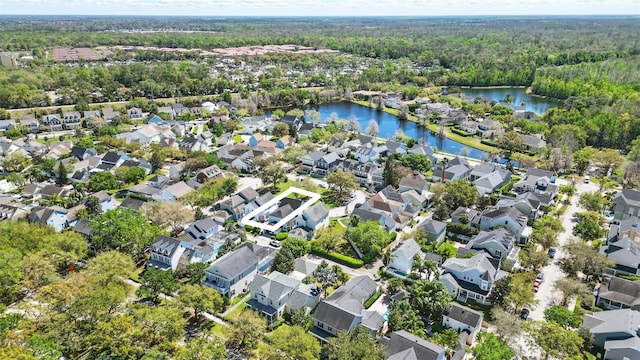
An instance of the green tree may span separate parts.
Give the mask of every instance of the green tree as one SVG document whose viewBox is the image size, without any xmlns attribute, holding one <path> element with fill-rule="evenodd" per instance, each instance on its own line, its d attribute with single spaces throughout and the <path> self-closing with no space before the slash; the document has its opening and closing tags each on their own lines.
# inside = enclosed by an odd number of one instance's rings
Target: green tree
<svg viewBox="0 0 640 360">
<path fill-rule="evenodd" d="M 478 196 L 476 188 L 469 182 L 465 180 L 453 180 L 450 184 L 446 184 L 444 189 L 440 197 L 440 199 L 444 204 L 448 210 L 449 214 L 459 207 L 469 207 L 476 204 Z"/>
<path fill-rule="evenodd" d="M 173 273 L 174 272 L 161 270 L 149 267 L 144 270 L 144 271 L 140 277 L 140 286 L 137 291 L 138 296 L 142 298 L 150 298 L 156 303 L 160 294 L 170 295 L 179 288 Z"/>
<path fill-rule="evenodd" d="M 385 162 L 385 165 L 383 171 L 383 186 L 387 186 L 391 185 L 397 187 L 399 180 L 396 174 L 395 165 L 395 161 L 392 157 L 388 157 Z"/>
<path fill-rule="evenodd" d="M 169 342 L 179 341 L 184 335 L 184 329 L 186 325 L 186 321 L 184 318 L 182 309 L 176 306 L 155 307 L 143 306 L 138 306 L 133 309 L 133 316 L 137 323 L 143 327 L 145 333 L 144 340 L 148 347 L 165 344 Z"/>
<path fill-rule="evenodd" d="M 91 175 L 89 179 L 89 187 L 92 191 L 97 192 L 103 190 L 112 190 L 117 188 L 117 181 L 116 176 L 109 172 L 98 172 Z"/>
<path fill-rule="evenodd" d="M 257 347 L 258 343 L 266 330 L 266 321 L 254 312 L 251 310 L 245 310 L 238 315 L 231 330 L 231 334 L 229 338 L 229 342 L 233 348 L 242 349 L 246 351 L 254 349 Z"/>
<path fill-rule="evenodd" d="M 345 199 L 349 197 L 352 191 L 358 188 L 358 183 L 356 182 L 355 175 L 349 172 L 343 171 L 337 171 L 330 173 L 327 177 L 327 182 L 329 186 L 335 193 L 338 199 Z"/>
<path fill-rule="evenodd" d="M 137 260 L 143 260 L 145 251 L 155 242 L 157 236 L 161 234 L 161 230 L 156 226 L 149 224 L 143 216 L 137 212 L 132 211 L 128 209 L 119 207 L 108 211 L 93 218 L 90 223 L 92 234 L 90 241 L 91 246 L 97 251 L 114 250 L 118 250 L 132 255 Z"/>
<path fill-rule="evenodd" d="M 222 360 L 227 359 L 225 345 L 215 338 L 203 337 L 195 337 L 188 340 L 184 348 L 181 348 L 177 351 L 176 360 Z"/>
<path fill-rule="evenodd" d="M 535 294 L 532 287 L 534 280 L 532 273 L 520 273 L 510 275 L 511 278 L 510 283 L 510 290 L 508 296 L 508 303 L 514 314 L 518 313 L 523 307 L 530 307 L 537 304 L 538 300 L 535 298 Z"/>
<path fill-rule="evenodd" d="M 574 279 L 578 277 L 578 273 L 582 273 L 586 281 L 597 280 L 604 272 L 608 268 L 614 265 L 605 255 L 601 254 L 594 248 L 583 242 L 574 241 L 564 246 L 567 255 L 560 261 L 560 269 L 570 277 Z"/>
<path fill-rule="evenodd" d="M 449 309 L 450 303 L 453 299 L 452 295 L 448 291 L 441 282 L 424 280 L 416 280 L 409 288 L 411 295 L 410 302 L 414 308 L 421 315 L 433 319 L 437 319 L 441 317 L 443 313 Z"/>
<path fill-rule="evenodd" d="M 365 328 L 358 326 L 349 333 L 341 331 L 336 337 L 331 338 L 325 346 L 326 355 L 328 360 L 340 360 L 344 359 L 357 360 L 381 360 L 385 359 L 385 355 L 382 346 L 376 342 Z"/>
<path fill-rule="evenodd" d="M 275 189 L 280 182 L 286 181 L 286 173 L 283 167 L 277 162 L 273 162 L 273 159 L 263 159 L 265 160 L 255 162 L 259 167 L 258 176 L 267 187 L 268 185 L 271 189 Z"/>
<path fill-rule="evenodd" d="M 522 148 L 524 141 L 521 135 L 514 131 L 507 131 L 498 142 L 501 147 L 507 151 L 505 157 L 510 157 L 513 152 L 518 151 Z"/>
<path fill-rule="evenodd" d="M 520 252 L 520 258 L 521 266 L 526 269 L 532 269 L 535 273 L 543 267 L 549 264 L 550 260 L 546 251 L 538 250 L 533 247 L 530 247 L 524 251 Z"/>
<path fill-rule="evenodd" d="M 573 229 L 573 235 L 578 236 L 586 241 L 590 241 L 598 239 L 603 236 L 603 230 L 599 224 L 590 220 L 584 219 L 576 224 Z"/>
<path fill-rule="evenodd" d="M 566 329 L 578 329 L 582 324 L 583 317 L 579 313 L 575 313 L 568 309 L 564 306 L 553 306 L 544 310 L 544 317 L 545 321 L 551 321 L 556 323 L 560 325 Z"/>
<path fill-rule="evenodd" d="M 507 312 L 501 307 L 494 307 L 491 311 L 491 317 L 496 328 L 496 334 L 500 340 L 508 342 L 510 340 L 518 337 L 522 333 L 523 329 L 523 321 L 519 317 Z"/>
<path fill-rule="evenodd" d="M 144 179 L 146 175 L 146 173 L 144 169 L 140 167 L 130 167 L 125 173 L 123 179 L 124 182 L 127 183 L 137 184 L 138 183 Z"/>
<path fill-rule="evenodd" d="M 576 170 L 579 175 L 583 174 L 586 169 L 588 168 L 590 163 L 593 156 L 597 151 L 597 150 L 591 147 L 585 147 L 585 148 L 578 150 L 573 153 L 573 160 Z"/>
<path fill-rule="evenodd" d="M 578 360 L 582 358 L 581 348 L 583 344 L 583 339 L 579 336 L 577 332 L 567 330 L 554 322 L 531 321 L 526 323 L 526 330 L 530 337 L 529 341 L 532 346 L 537 346 L 543 351 L 544 359 L 553 358 L 558 358 L 570 360 Z"/>
<path fill-rule="evenodd" d="M 18 250 L 8 247 L 1 248 L 0 255 L 0 302 L 4 304 L 8 304 L 14 301 L 21 292 L 20 282 L 23 276 L 22 265 L 22 256 Z"/>
<path fill-rule="evenodd" d="M 178 299 L 183 306 L 191 308 L 194 310 L 194 316 L 198 321 L 202 312 L 216 313 L 222 311 L 224 306 L 224 301 L 221 295 L 216 291 L 210 288 L 197 284 L 187 284 L 182 287 L 179 292 Z"/>
<path fill-rule="evenodd" d="M 288 356 L 289 358 L 299 360 L 310 360 L 319 359 L 321 347 L 317 339 L 303 328 L 299 326 L 280 326 L 268 336 L 270 342 L 272 346 Z"/>
<path fill-rule="evenodd" d="M 423 333 L 424 323 L 416 311 L 414 311 L 410 304 L 405 301 L 396 301 L 391 306 L 391 310 L 388 316 L 388 321 L 389 331 L 405 330 L 419 336 Z"/>
<path fill-rule="evenodd" d="M 379 223 L 375 221 L 365 221 L 363 222 L 359 222 L 357 226 L 347 228 L 345 235 L 345 238 L 355 244 L 363 255 L 363 258 L 372 259 L 379 254 L 382 248 L 386 245 L 387 235 L 386 231 L 382 228 L 381 228 Z"/>
<path fill-rule="evenodd" d="M 273 131 L 272 131 L 274 136 L 279 138 L 284 136 L 289 135 L 289 127 L 287 124 L 283 123 L 279 123 L 274 126 Z"/>
<path fill-rule="evenodd" d="M 563 277 L 554 282 L 554 288 L 558 291 L 562 293 L 560 304 L 562 306 L 566 306 L 570 297 L 581 295 L 587 295 L 591 292 L 586 284 L 579 280 L 571 278 Z"/>
<path fill-rule="evenodd" d="M 588 192 L 580 195 L 579 201 L 580 205 L 588 211 L 601 212 L 607 204 L 607 200 L 598 192 Z"/>
<path fill-rule="evenodd" d="M 276 255 L 271 265 L 271 271 L 277 271 L 286 274 L 293 270 L 294 268 L 295 257 L 292 252 L 289 248 L 282 248 Z"/>
<path fill-rule="evenodd" d="M 187 265 L 185 269 L 181 275 L 182 277 L 186 278 L 188 284 L 200 284 L 205 278 L 205 271 L 208 266 L 208 263 L 199 262 L 195 262 L 197 263 L 192 263 Z"/>
<path fill-rule="evenodd" d="M 152 152 L 150 159 L 150 163 L 154 172 L 158 171 L 157 170 L 162 168 L 164 164 L 164 158 L 160 149 L 154 149 Z"/>
<path fill-rule="evenodd" d="M 608 175 L 610 171 L 614 170 L 620 166 L 624 162 L 624 158 L 619 151 L 612 149 L 604 149 L 592 155 L 592 160 L 595 166 L 599 167 L 602 171 L 603 174 Z"/>
<path fill-rule="evenodd" d="M 477 339 L 477 343 L 470 350 L 473 355 L 475 360 L 509 360 L 514 358 L 515 354 L 513 350 L 503 341 L 497 338 L 491 332 L 483 332 L 478 334 Z"/>
<path fill-rule="evenodd" d="M 21 172 L 25 169 L 31 165 L 31 159 L 22 153 L 20 152 L 14 152 L 9 155 L 4 157 L 2 161 L 2 165 L 4 169 L 8 172 Z"/>
<path fill-rule="evenodd" d="M 100 202 L 100 200 L 95 196 L 91 195 L 86 198 L 85 205 L 87 212 L 90 217 L 93 217 L 101 214 L 102 212 L 102 208 Z"/>
<path fill-rule="evenodd" d="M 445 353 L 448 360 L 452 359 L 456 347 L 460 344 L 458 334 L 455 330 L 451 329 L 447 329 L 442 332 L 435 335 L 433 339 L 435 343 L 445 347 Z"/>
<path fill-rule="evenodd" d="M 425 173 L 432 169 L 432 163 L 430 159 L 426 155 L 418 154 L 407 154 L 399 160 L 400 164 L 413 170 L 418 172 Z"/>
</svg>

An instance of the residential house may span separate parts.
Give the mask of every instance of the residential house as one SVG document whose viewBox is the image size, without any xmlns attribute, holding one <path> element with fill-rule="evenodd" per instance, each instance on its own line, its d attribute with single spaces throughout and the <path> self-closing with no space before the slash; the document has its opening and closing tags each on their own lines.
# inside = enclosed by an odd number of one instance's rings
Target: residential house
<svg viewBox="0 0 640 360">
<path fill-rule="evenodd" d="M 412 270 L 413 261 L 418 257 L 418 258 L 422 259 L 424 255 L 421 251 L 420 246 L 414 239 L 408 239 L 404 241 L 393 251 L 390 263 L 387 267 L 387 271 L 388 271 L 395 275 L 399 275 L 402 277 L 406 277 Z"/>
<path fill-rule="evenodd" d="M 356 148 L 354 154 L 357 160 L 361 163 L 375 162 L 379 160 L 388 149 L 384 146 L 371 147 L 365 146 L 361 146 Z"/>
<path fill-rule="evenodd" d="M 180 179 L 184 173 L 184 168 L 187 162 L 183 161 L 179 163 L 171 165 L 169 168 L 169 178 L 175 181 Z"/>
<path fill-rule="evenodd" d="M 104 164 L 109 165 L 114 168 L 121 166 L 123 162 L 127 160 L 128 158 L 124 153 L 111 151 L 109 152 L 108 152 L 103 156 L 101 160 L 101 164 Z"/>
<path fill-rule="evenodd" d="M 102 211 L 103 212 L 113 209 L 118 205 L 111 195 L 109 195 L 106 191 L 102 190 L 93 194 L 98 200 Z"/>
<path fill-rule="evenodd" d="M 146 203 L 145 201 L 129 197 L 126 197 L 119 206 L 125 208 L 135 211 L 139 211 L 140 208 Z"/>
<path fill-rule="evenodd" d="M 259 198 L 260 196 L 258 192 L 254 189 L 251 187 L 246 187 L 238 191 L 237 195 L 241 197 L 244 201 L 246 205 L 253 202 Z"/>
<path fill-rule="evenodd" d="M 477 165 L 473 168 L 469 174 L 469 182 L 473 182 L 495 171 L 497 169 L 502 167 L 497 164 L 489 162 L 482 162 L 481 164 Z"/>
<path fill-rule="evenodd" d="M 338 171 L 340 170 L 350 172 L 356 177 L 356 180 L 359 185 L 367 187 L 372 184 L 372 176 L 373 172 L 377 169 L 376 165 L 371 163 L 363 164 L 355 160 L 351 159 L 342 160 L 337 166 L 336 169 Z"/>
<path fill-rule="evenodd" d="M 264 140 L 259 142 L 256 149 L 265 153 L 274 154 L 276 153 L 276 142 Z"/>
<path fill-rule="evenodd" d="M 371 136 L 363 134 L 359 134 L 355 139 L 349 141 L 344 145 L 347 147 L 352 150 L 356 150 L 357 148 L 362 146 L 363 147 L 373 148 L 373 147 L 377 146 L 377 144 L 375 138 Z"/>
<path fill-rule="evenodd" d="M 489 208 L 483 211 L 480 215 L 479 228 L 482 230 L 487 231 L 499 227 L 503 227 L 510 231 L 517 241 L 522 241 L 523 234 L 526 234 L 525 229 L 527 227 L 528 217 L 520 212 L 516 207 L 506 207 L 504 208 Z"/>
<path fill-rule="evenodd" d="M 523 141 L 523 145 L 525 150 L 531 152 L 538 152 L 542 150 L 542 148 L 546 147 L 546 142 L 540 134 L 529 135 L 527 134 L 521 134 Z"/>
<path fill-rule="evenodd" d="M 631 189 L 624 189 L 618 192 L 613 199 L 611 208 L 613 209 L 614 215 L 614 219 L 618 221 L 627 219 L 632 218 L 640 218 L 640 191 Z"/>
<path fill-rule="evenodd" d="M 265 139 L 264 135 L 263 135 L 260 133 L 255 133 L 249 138 L 248 142 L 249 146 L 253 147 L 257 147 L 259 143 Z"/>
<path fill-rule="evenodd" d="M 526 174 L 518 183 L 514 184 L 514 189 L 517 193 L 528 192 L 544 192 L 557 193 L 557 187 L 556 182 L 557 174 L 553 171 L 544 170 L 536 168 L 528 168 Z"/>
<path fill-rule="evenodd" d="M 415 144 L 412 148 L 407 151 L 408 154 L 414 154 L 423 155 L 428 157 L 432 159 L 432 163 L 435 163 L 434 151 L 432 147 L 430 145 L 426 144 Z"/>
<path fill-rule="evenodd" d="M 504 126 L 499 121 L 486 118 L 482 118 L 484 119 L 479 119 L 477 126 L 477 133 L 480 137 L 485 138 L 501 137 L 504 133 Z"/>
<path fill-rule="evenodd" d="M 511 179 L 511 172 L 505 169 L 500 169 L 502 168 L 496 170 L 473 181 L 473 185 L 475 186 L 479 196 L 489 195 L 495 192 L 502 187 L 508 183 Z"/>
<path fill-rule="evenodd" d="M 440 113 L 442 114 L 448 112 L 451 108 L 449 104 L 447 103 L 439 103 L 435 102 L 437 103 L 427 103 L 423 105 L 428 111 L 433 113 L 434 112 Z"/>
<path fill-rule="evenodd" d="M 297 116 L 293 115 L 286 115 L 281 119 L 280 120 L 281 122 L 286 124 L 289 126 L 295 128 L 297 132 L 303 124 L 301 119 Z"/>
<path fill-rule="evenodd" d="M 446 234 L 446 230 L 447 224 L 443 222 L 431 219 L 426 219 L 423 223 L 418 226 L 418 229 L 422 230 L 426 233 L 427 239 L 430 243 L 436 243 L 438 244 L 444 241 Z"/>
<path fill-rule="evenodd" d="M 311 230 L 315 230 L 328 224 L 329 216 L 329 211 L 322 202 L 319 202 L 304 210 L 298 217 L 298 226 L 304 227 Z"/>
<path fill-rule="evenodd" d="M 326 155 L 323 151 L 316 151 L 314 152 L 310 152 L 304 155 L 300 158 L 301 162 L 301 172 L 307 174 L 311 174 L 316 172 L 316 168 L 318 164 L 318 162 L 322 157 Z"/>
<path fill-rule="evenodd" d="M 13 205 L 9 204 L 0 204 L 0 221 L 4 220 L 13 221 L 21 219 L 28 215 L 27 211 L 18 204 Z"/>
<path fill-rule="evenodd" d="M 175 115 L 175 116 L 179 116 L 184 114 L 188 114 L 190 113 L 190 109 L 179 103 L 175 103 L 177 104 L 172 104 L 172 108 Z"/>
<path fill-rule="evenodd" d="M 19 122 L 21 127 L 24 127 L 28 129 L 31 133 L 36 133 L 38 132 L 40 128 L 40 124 L 33 114 L 26 114 L 21 117 L 21 118 Z"/>
<path fill-rule="evenodd" d="M 494 283 L 508 274 L 501 270 L 499 262 L 493 259 L 484 253 L 479 253 L 470 258 L 449 258 L 442 264 L 443 272 L 439 279 L 452 295 L 459 301 L 466 302 L 471 299 L 478 303 L 486 305 L 490 305 L 489 297 Z"/>
<path fill-rule="evenodd" d="M 604 252 L 604 253 L 607 258 L 615 263 L 615 268 L 616 273 L 622 273 L 622 274 L 635 276 L 640 275 L 640 246 L 634 240 L 624 235 L 623 237 L 614 242 L 609 242 Z"/>
<path fill-rule="evenodd" d="M 103 117 L 106 122 L 111 123 L 109 122 L 120 120 L 120 114 L 118 111 L 114 111 L 112 107 L 106 107 L 102 109 L 102 111 Z"/>
<path fill-rule="evenodd" d="M 255 244 L 245 243 L 231 252 L 215 260 L 205 271 L 205 280 L 202 284 L 212 288 L 224 295 L 231 298 L 247 292 L 256 275 L 263 272 L 268 269 L 270 263 L 273 259 L 274 254 L 274 250 L 267 247 L 263 247 Z"/>
<path fill-rule="evenodd" d="M 213 179 L 224 176 L 222 172 L 217 165 L 213 165 L 208 167 L 197 172 L 195 177 L 196 177 L 197 182 L 201 184 Z"/>
<path fill-rule="evenodd" d="M 241 218 L 247 213 L 246 211 L 245 200 L 240 196 L 236 194 L 229 197 L 219 203 L 218 207 L 222 210 L 228 212 L 231 216 L 231 218 L 237 220 Z"/>
<path fill-rule="evenodd" d="M 189 136 L 184 138 L 183 140 L 178 143 L 178 148 L 179 148 L 188 152 L 199 151 L 208 152 L 209 146 L 203 141 L 198 138 Z"/>
<path fill-rule="evenodd" d="M 127 109 L 127 115 L 129 119 L 142 119 L 143 117 L 143 111 L 139 108 L 134 107 Z"/>
<path fill-rule="evenodd" d="M 58 206 L 44 207 L 38 206 L 34 208 L 29 216 L 29 221 L 51 226 L 58 232 L 60 232 L 64 229 L 68 227 L 67 221 L 67 217 L 69 214 L 69 210 Z"/>
<path fill-rule="evenodd" d="M 280 149 L 284 149 L 290 146 L 294 143 L 294 139 L 291 136 L 287 135 L 282 137 L 276 141 L 276 148 Z"/>
<path fill-rule="evenodd" d="M 312 134 L 312 130 L 315 128 L 314 124 L 310 123 L 305 123 L 300 126 L 300 128 L 297 135 L 300 139 L 308 137 Z"/>
<path fill-rule="evenodd" d="M 388 340 L 383 338 L 383 343 L 386 344 L 385 348 L 386 360 L 446 360 L 446 349 L 408 332 L 404 330 L 392 332 Z"/>
<path fill-rule="evenodd" d="M 379 324 L 376 322 L 376 318 L 373 313 L 365 310 L 363 305 L 365 301 L 375 294 L 378 289 L 377 283 L 367 276 L 359 276 L 353 278 L 348 282 L 337 289 L 329 296 L 321 301 L 315 309 L 313 321 L 313 326 L 310 331 L 314 335 L 323 341 L 327 341 L 330 337 L 335 336 L 341 331 L 345 331 L 349 332 L 359 325 L 364 326 L 375 336 L 384 323 L 384 319 L 379 314 Z M 371 318 L 371 322 L 364 322 L 364 320 Z"/>
<path fill-rule="evenodd" d="M 47 185 L 41 189 L 40 192 L 41 197 L 46 200 L 49 200 L 56 196 L 60 198 L 65 197 L 69 192 L 69 190 L 63 187 L 60 187 L 52 185 Z"/>
<path fill-rule="evenodd" d="M 435 167 L 433 172 L 432 181 L 437 182 L 442 180 L 442 176 L 444 175 L 444 183 L 450 183 L 455 180 L 466 180 L 472 169 L 470 165 L 467 160 L 460 158 L 455 158 L 445 162 L 441 162 L 437 163 Z"/>
<path fill-rule="evenodd" d="M 63 123 L 61 118 L 59 114 L 50 114 L 48 115 L 43 115 L 42 118 L 42 124 L 44 129 L 50 131 L 58 131 L 63 130 Z"/>
<path fill-rule="evenodd" d="M 243 120 L 241 126 L 242 126 L 241 133 L 249 135 L 258 132 L 266 132 L 272 125 L 272 121 L 264 116 L 254 116 L 249 119 Z"/>
<path fill-rule="evenodd" d="M 620 309 L 618 310 L 599 311 L 592 314 L 585 314 L 582 326 L 590 331 L 593 337 L 593 345 L 598 349 L 604 352 L 603 360 L 623 360 L 640 359 L 640 311 L 628 309 Z"/>
<path fill-rule="evenodd" d="M 73 129 L 79 127 L 81 124 L 82 119 L 82 115 L 77 111 L 71 111 L 69 112 L 63 112 L 63 116 L 62 117 L 64 124 L 64 128 L 67 129 Z"/>
<path fill-rule="evenodd" d="M 212 261 L 225 240 L 217 239 L 209 241 L 191 238 L 188 234 L 178 239 L 167 237 L 161 235 L 157 237 L 156 241 L 151 248 L 151 258 L 147 265 L 148 266 L 163 270 L 180 271 L 184 271 L 189 264 L 196 263 L 208 263 Z"/>
<path fill-rule="evenodd" d="M 16 127 L 15 121 L 10 119 L 5 119 L 7 120 L 0 120 L 0 131 L 4 132 L 3 133 Z"/>
<path fill-rule="evenodd" d="M 303 284 L 301 281 L 293 277 L 275 271 L 267 275 L 257 274 L 250 286 L 251 299 L 247 303 L 247 307 L 252 309 L 258 312 L 264 316 L 269 324 L 280 318 L 283 314 L 303 308 L 307 311 L 314 309 L 320 300 L 321 290 L 315 285 Z"/>
<path fill-rule="evenodd" d="M 220 227 L 212 218 L 206 217 L 196 221 L 190 225 L 185 229 L 185 232 L 195 239 L 206 239 L 216 234 L 220 229 Z"/>
<path fill-rule="evenodd" d="M 161 107 L 158 107 L 157 111 L 159 115 L 160 114 L 164 114 L 168 115 L 170 119 L 174 119 L 176 115 L 174 109 L 170 106 L 165 106 Z"/>
<path fill-rule="evenodd" d="M 255 164 L 255 160 L 265 155 L 265 151 L 256 150 L 252 150 L 246 151 L 238 150 L 242 153 L 231 162 L 230 166 L 244 173 L 253 173 L 258 170 L 258 166 Z"/>
<path fill-rule="evenodd" d="M 476 334 L 480 331 L 483 319 L 483 314 L 465 306 L 456 303 L 452 303 L 451 307 L 447 313 L 443 314 L 443 319 L 442 324 L 447 327 L 455 330 L 459 333 L 465 331 L 470 334 L 467 341 L 468 346 L 472 344 Z"/>
<path fill-rule="evenodd" d="M 355 208 L 351 215 L 356 216 L 362 221 L 373 221 L 378 222 L 388 233 L 395 231 L 397 223 L 390 217 L 386 216 L 382 214 L 360 208 Z"/>
<path fill-rule="evenodd" d="M 83 147 L 73 146 L 71 149 L 71 156 L 76 158 L 80 161 L 85 160 L 89 157 L 97 156 L 98 155 L 96 150 L 94 149 L 88 149 Z"/>
<path fill-rule="evenodd" d="M 234 137 L 232 133 L 225 133 L 216 138 L 215 142 L 220 146 L 228 145 L 229 144 L 233 145 L 234 141 Z"/>
<path fill-rule="evenodd" d="M 338 153 L 334 152 L 331 152 L 324 155 L 319 159 L 317 160 L 316 164 L 315 174 L 323 177 L 330 173 L 335 171 L 340 161 L 340 157 Z"/>
<path fill-rule="evenodd" d="M 163 189 L 161 192 L 154 195 L 153 198 L 158 201 L 163 201 L 172 202 L 177 200 L 189 193 L 195 190 L 188 186 L 184 181 L 180 181 Z"/>
<path fill-rule="evenodd" d="M 156 238 L 156 242 L 152 246 L 150 251 L 151 253 L 151 258 L 147 265 L 159 269 L 176 271 L 181 257 L 185 249 L 186 248 L 180 246 L 180 240 L 173 238 L 160 235 Z"/>
<path fill-rule="evenodd" d="M 640 281 L 638 280 L 633 281 L 610 275 L 605 275 L 603 278 L 597 293 L 596 302 L 596 306 L 607 310 L 629 308 L 633 310 L 640 310 Z"/>
<path fill-rule="evenodd" d="M 401 194 L 402 193 L 412 190 L 416 192 L 420 195 L 425 196 L 429 193 L 429 185 L 423 176 L 416 173 L 404 177 L 399 181 L 398 190 Z"/>
<path fill-rule="evenodd" d="M 467 243 L 466 248 L 469 250 L 483 251 L 492 257 L 501 260 L 499 261 L 504 261 L 514 249 L 514 244 L 515 240 L 512 234 L 504 228 L 497 228 L 490 231 L 483 231 L 472 237 L 470 241 Z"/>
</svg>

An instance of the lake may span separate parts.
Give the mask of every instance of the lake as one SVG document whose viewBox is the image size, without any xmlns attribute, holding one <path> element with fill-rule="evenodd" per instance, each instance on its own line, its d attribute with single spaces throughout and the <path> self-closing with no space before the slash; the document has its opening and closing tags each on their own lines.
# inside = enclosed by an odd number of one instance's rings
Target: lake
<svg viewBox="0 0 640 360">
<path fill-rule="evenodd" d="M 479 95 L 497 102 L 502 102 L 508 93 L 513 96 L 513 100 L 509 105 L 512 107 L 520 105 L 524 102 L 526 111 L 531 111 L 540 115 L 544 114 L 547 109 L 555 107 L 562 107 L 563 103 L 560 101 L 548 98 L 533 95 L 526 93 L 526 88 L 516 87 L 501 87 L 497 88 L 459 88 L 466 101 L 471 101 Z"/>
<path fill-rule="evenodd" d="M 366 132 L 370 118 L 376 120 L 379 126 L 379 131 L 378 136 L 384 138 L 393 139 L 401 130 L 402 134 L 420 141 L 422 139 L 431 146 L 437 149 L 449 153 L 462 155 L 462 148 L 467 149 L 468 153 L 466 156 L 478 159 L 485 159 L 486 153 L 480 150 L 469 147 L 452 140 L 438 136 L 425 128 L 419 126 L 417 123 L 405 120 L 400 120 L 395 116 L 385 112 L 348 102 L 340 102 L 338 103 L 324 104 L 315 108 L 320 114 L 320 119 L 326 121 L 332 113 L 336 113 L 339 119 L 349 120 L 353 114 L 357 119 L 360 125 L 361 131 Z"/>
</svg>

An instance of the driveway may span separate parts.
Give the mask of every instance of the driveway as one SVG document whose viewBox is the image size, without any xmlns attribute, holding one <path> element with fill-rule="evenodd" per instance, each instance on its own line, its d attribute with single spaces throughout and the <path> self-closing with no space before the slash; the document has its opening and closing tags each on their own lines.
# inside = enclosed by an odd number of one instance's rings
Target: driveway
<svg viewBox="0 0 640 360">
<path fill-rule="evenodd" d="M 555 290 L 553 283 L 559 279 L 565 277 L 557 264 L 565 255 L 562 246 L 568 243 L 571 238 L 573 238 L 572 229 L 575 224 L 572 220 L 574 212 L 586 211 L 578 203 L 579 195 L 586 192 L 593 192 L 598 190 L 598 186 L 592 183 L 587 184 L 583 183 L 578 183 L 576 192 L 571 199 L 571 203 L 560 219 L 565 230 L 559 234 L 558 239 L 559 244 L 556 255 L 551 264 L 543 268 L 541 272 L 544 274 L 544 281 L 540 286 L 538 292 L 535 297 L 539 302 L 537 306 L 530 313 L 529 318 L 535 320 L 543 320 L 544 316 L 544 310 L 549 307 L 560 303 L 562 293 Z M 567 181 L 559 180 L 562 185 Z"/>
</svg>

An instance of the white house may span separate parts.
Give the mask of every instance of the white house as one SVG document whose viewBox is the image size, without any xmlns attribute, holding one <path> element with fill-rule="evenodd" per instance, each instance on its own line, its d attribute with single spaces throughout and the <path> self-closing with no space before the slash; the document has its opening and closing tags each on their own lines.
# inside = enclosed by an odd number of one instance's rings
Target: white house
<svg viewBox="0 0 640 360">
<path fill-rule="evenodd" d="M 459 332 L 465 331 L 469 333 L 469 337 L 467 339 L 467 344 L 471 345 L 472 344 L 476 334 L 480 331 L 483 319 L 483 314 L 465 306 L 460 305 L 456 303 L 452 303 L 451 307 L 447 313 L 443 314 L 443 325 Z"/>
<path fill-rule="evenodd" d="M 400 275 L 405 276 L 411 272 L 413 262 L 417 255 L 422 259 L 423 255 L 420 249 L 420 245 L 413 239 L 409 239 L 402 242 L 402 244 L 393 252 L 392 259 L 388 266 L 389 271 Z"/>
<path fill-rule="evenodd" d="M 478 303 L 486 305 L 490 305 L 489 297 L 494 282 L 507 275 L 507 273 L 500 270 L 500 265 L 499 261 L 492 259 L 484 253 L 479 253 L 470 258 L 449 258 L 442 264 L 443 272 L 439 280 L 456 299 L 465 302 L 469 299 L 473 299 Z"/>
</svg>

